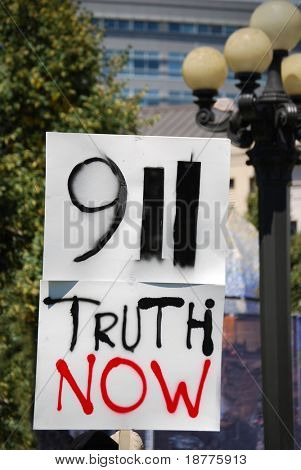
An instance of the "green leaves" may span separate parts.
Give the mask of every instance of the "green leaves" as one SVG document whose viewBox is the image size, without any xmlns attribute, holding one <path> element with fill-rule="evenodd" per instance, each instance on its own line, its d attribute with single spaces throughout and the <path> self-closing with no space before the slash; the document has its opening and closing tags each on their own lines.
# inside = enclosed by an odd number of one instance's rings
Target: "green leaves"
<svg viewBox="0 0 301 470">
<path fill-rule="evenodd" d="M 301 305 L 301 233 L 298 233 L 292 236 L 291 245 L 291 279 L 292 311 L 300 311 Z"/>
<path fill-rule="evenodd" d="M 103 33 L 92 25 L 90 15 L 79 10 L 77 3 L 71 0 L 5 0 L 0 7 L 0 227 L 0 283 L 0 448 L 30 448 L 34 446 L 31 419 L 34 379 L 35 349 L 38 308 L 38 291 L 42 264 L 45 152 L 45 132 L 52 131 L 102 133 L 136 133 L 139 123 L 139 95 L 127 100 L 121 97 L 125 84 L 115 78 L 127 59 L 127 53 L 108 62 L 101 44 Z"/>
</svg>

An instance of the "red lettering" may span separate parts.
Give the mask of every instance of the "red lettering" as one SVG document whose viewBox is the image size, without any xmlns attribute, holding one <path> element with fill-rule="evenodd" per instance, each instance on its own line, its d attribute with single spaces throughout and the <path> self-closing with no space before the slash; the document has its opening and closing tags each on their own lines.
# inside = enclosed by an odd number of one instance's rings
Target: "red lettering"
<svg viewBox="0 0 301 470">
<path fill-rule="evenodd" d="M 68 367 L 67 363 L 62 359 L 58 360 L 56 364 L 57 369 L 60 374 L 60 380 L 59 389 L 57 410 L 61 412 L 62 406 L 62 395 L 63 379 L 66 379 L 79 401 L 85 414 L 89 415 L 93 412 L 94 408 L 90 398 L 91 386 L 92 381 L 93 369 L 95 361 L 95 355 L 91 354 L 87 356 L 89 366 L 88 373 L 87 395 L 86 398 L 78 386 Z"/>
<path fill-rule="evenodd" d="M 112 410 L 118 413 L 128 413 L 133 411 L 138 408 L 144 401 L 147 391 L 147 382 L 143 370 L 133 361 L 119 357 L 115 357 L 108 362 L 101 376 L 100 383 L 100 387 L 104 403 Z M 131 368 L 137 373 L 141 380 L 142 386 L 142 391 L 140 397 L 134 404 L 127 406 L 122 406 L 113 402 L 109 396 L 107 388 L 107 380 L 108 376 L 112 370 L 121 365 L 125 365 Z M 204 386 L 211 363 L 210 359 L 206 359 L 204 364 L 194 405 L 189 397 L 186 383 L 182 380 L 178 385 L 173 398 L 170 393 L 160 367 L 157 361 L 151 361 L 151 368 L 159 383 L 166 403 L 167 410 L 171 413 L 175 413 L 178 407 L 181 396 L 187 408 L 188 413 L 191 418 L 197 418 L 199 411 L 200 403 Z M 90 397 L 94 365 L 96 359 L 94 354 L 87 355 L 88 366 L 87 389 L 86 396 L 82 393 L 67 364 L 63 359 L 58 360 L 56 364 L 57 369 L 60 375 L 57 410 L 62 411 L 62 391 L 64 379 L 68 382 L 70 386 L 80 403 L 85 414 L 89 415 L 93 413 L 94 407 Z"/>
<path fill-rule="evenodd" d="M 102 374 L 100 384 L 102 396 L 105 403 L 109 408 L 118 413 L 127 413 L 132 411 L 138 408 L 143 402 L 145 398 L 147 390 L 147 384 L 145 376 L 141 368 L 133 361 L 117 357 L 109 361 L 104 370 Z M 114 403 L 109 397 L 106 384 L 107 378 L 112 369 L 120 366 L 121 365 L 126 365 L 132 368 L 139 376 L 141 380 L 142 384 L 142 392 L 140 397 L 138 401 L 132 405 L 128 406 L 121 406 Z"/>
<path fill-rule="evenodd" d="M 180 398 L 182 396 L 184 401 L 190 417 L 194 418 L 198 416 L 200 403 L 201 398 L 204 385 L 211 362 L 209 359 L 206 359 L 204 363 L 203 369 L 197 394 L 194 406 L 193 404 L 192 404 L 188 395 L 187 386 L 185 382 L 180 382 L 173 399 L 170 394 L 166 383 L 159 365 L 156 361 L 151 361 L 151 367 L 161 387 L 164 397 L 166 403 L 167 409 L 170 413 L 174 413 L 177 409 Z"/>
</svg>

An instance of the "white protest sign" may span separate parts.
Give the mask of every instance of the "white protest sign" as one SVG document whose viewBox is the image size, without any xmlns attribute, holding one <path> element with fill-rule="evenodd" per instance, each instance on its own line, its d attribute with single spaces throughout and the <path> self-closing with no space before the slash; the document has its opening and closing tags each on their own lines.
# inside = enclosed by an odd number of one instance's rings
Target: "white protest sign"
<svg viewBox="0 0 301 470">
<path fill-rule="evenodd" d="M 44 280 L 114 280 L 154 282 L 214 284 L 223 285 L 225 281 L 225 252 L 224 229 L 228 198 L 229 180 L 230 140 L 225 139 L 179 138 L 48 133 L 47 138 L 46 202 L 43 276 Z"/>
<path fill-rule="evenodd" d="M 50 133 L 47 137 L 46 200 L 43 280 L 41 285 L 34 429 L 157 429 L 218 430 L 220 419 L 220 386 L 225 270 L 225 240 L 224 233 L 229 183 L 230 141 L 226 139 L 202 139 Z"/>
<path fill-rule="evenodd" d="M 148 429 L 219 430 L 220 416 L 220 385 L 224 290 L 223 286 L 195 286 L 164 288 L 140 283 L 80 282 L 75 283 L 42 281 L 41 285 L 34 429 Z"/>
</svg>

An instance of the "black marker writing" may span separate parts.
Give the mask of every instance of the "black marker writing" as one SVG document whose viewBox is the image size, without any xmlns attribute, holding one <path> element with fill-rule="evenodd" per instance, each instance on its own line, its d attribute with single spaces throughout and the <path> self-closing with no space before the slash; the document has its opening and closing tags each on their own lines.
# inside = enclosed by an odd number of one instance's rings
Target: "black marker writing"
<svg viewBox="0 0 301 470">
<path fill-rule="evenodd" d="M 186 344 L 188 349 L 192 349 L 191 340 L 191 333 L 192 329 L 197 328 L 202 328 L 204 331 L 204 337 L 202 347 L 203 354 L 206 356 L 210 356 L 212 353 L 214 348 L 212 339 L 211 334 L 212 336 L 212 313 L 210 309 L 214 307 L 215 303 L 212 299 L 207 299 L 205 303 L 207 309 L 204 315 L 204 321 L 195 320 L 193 317 L 194 304 L 189 302 L 189 314 L 187 323 L 188 327 Z"/>
<path fill-rule="evenodd" d="M 136 347 L 139 343 L 141 338 L 141 319 L 140 312 L 139 308 L 136 309 L 137 313 L 137 338 L 135 343 L 130 346 L 127 344 L 126 337 L 127 317 L 127 313 L 128 307 L 124 306 L 123 316 L 122 333 L 122 343 L 124 348 L 129 351 L 134 352 L 134 351 Z"/>
<path fill-rule="evenodd" d="M 45 305 L 53 305 L 57 303 L 67 302 L 68 301 L 72 301 L 71 309 L 70 310 L 73 322 L 73 330 L 70 348 L 70 351 L 73 351 L 77 341 L 78 330 L 79 312 L 79 302 L 86 302 L 91 303 L 95 305 L 100 305 L 100 301 L 95 300 L 86 298 L 78 298 L 76 295 L 72 298 L 56 298 L 46 297 L 43 301 Z"/>
<path fill-rule="evenodd" d="M 158 307 L 157 320 L 157 333 L 156 344 L 158 348 L 162 348 L 162 340 L 161 336 L 162 322 L 162 309 L 169 306 L 174 307 L 181 308 L 184 304 L 184 299 L 177 297 L 163 297 L 161 298 L 143 298 L 138 301 L 138 308 L 143 309 L 149 309 L 154 307 Z"/>
<path fill-rule="evenodd" d="M 95 338 L 95 350 L 98 351 L 99 349 L 99 342 L 102 342 L 107 344 L 113 348 L 115 345 L 106 333 L 112 329 L 116 324 L 118 321 L 118 317 L 116 314 L 108 312 L 109 313 L 97 313 L 95 316 L 95 330 L 94 334 Z M 105 317 L 109 317 L 113 318 L 113 321 L 110 326 L 109 326 L 103 330 L 101 330 L 101 319 Z"/>
<path fill-rule="evenodd" d="M 98 253 L 110 239 L 117 229 L 123 218 L 125 213 L 127 197 L 127 187 L 125 179 L 119 167 L 109 158 L 104 159 L 99 157 L 95 157 L 86 160 L 83 162 L 75 166 L 71 172 L 68 179 L 68 190 L 72 202 L 81 212 L 92 213 L 105 210 L 113 206 L 114 206 L 114 217 L 111 225 L 108 231 L 99 239 L 94 248 L 74 259 L 75 262 L 81 262 L 86 260 Z M 118 195 L 112 202 L 98 207 L 89 207 L 82 204 L 76 197 L 74 189 L 75 180 L 78 175 L 85 165 L 88 165 L 95 162 L 102 163 L 109 167 L 118 180 L 119 184 Z"/>
</svg>

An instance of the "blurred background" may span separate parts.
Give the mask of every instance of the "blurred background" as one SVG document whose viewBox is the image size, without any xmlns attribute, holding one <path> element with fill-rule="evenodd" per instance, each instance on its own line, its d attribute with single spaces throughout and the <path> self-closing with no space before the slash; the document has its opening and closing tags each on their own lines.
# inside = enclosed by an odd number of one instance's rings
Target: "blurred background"
<svg viewBox="0 0 301 470">
<path fill-rule="evenodd" d="M 214 46 L 222 51 L 227 37 L 237 29 L 248 25 L 251 13 L 260 2 L 243 0 L 142 0 L 136 1 L 116 0 L 83 1 L 79 4 L 70 0 L 12 0 L 8 2 L 0 0 L 0 245 L 1 249 L 0 272 L 0 449 L 46 448 L 50 449 L 69 448 L 71 440 L 70 433 L 57 431 L 32 433 L 32 414 L 36 349 L 39 280 L 41 276 L 43 233 L 45 131 L 110 133 L 200 137 L 210 135 L 195 124 L 196 109 L 191 92 L 184 83 L 181 71 L 185 55 L 198 45 Z M 247 165 L 244 151 L 232 146 L 228 231 L 230 251 L 228 255 L 222 375 L 222 424 L 220 433 L 190 432 L 140 432 L 148 449 L 263 449 L 263 425 L 261 403 L 261 385 L 257 196 L 253 168 Z M 294 382 L 294 399 L 296 440 L 301 442 L 301 318 L 300 313 L 301 285 L 301 170 L 298 166 L 294 171 L 291 190 L 292 280 L 292 315 Z M 234 105 L 237 97 L 234 75 L 230 71 L 215 108 L 222 110 Z M 301 51 L 300 43 L 295 51 Z"/>
</svg>

